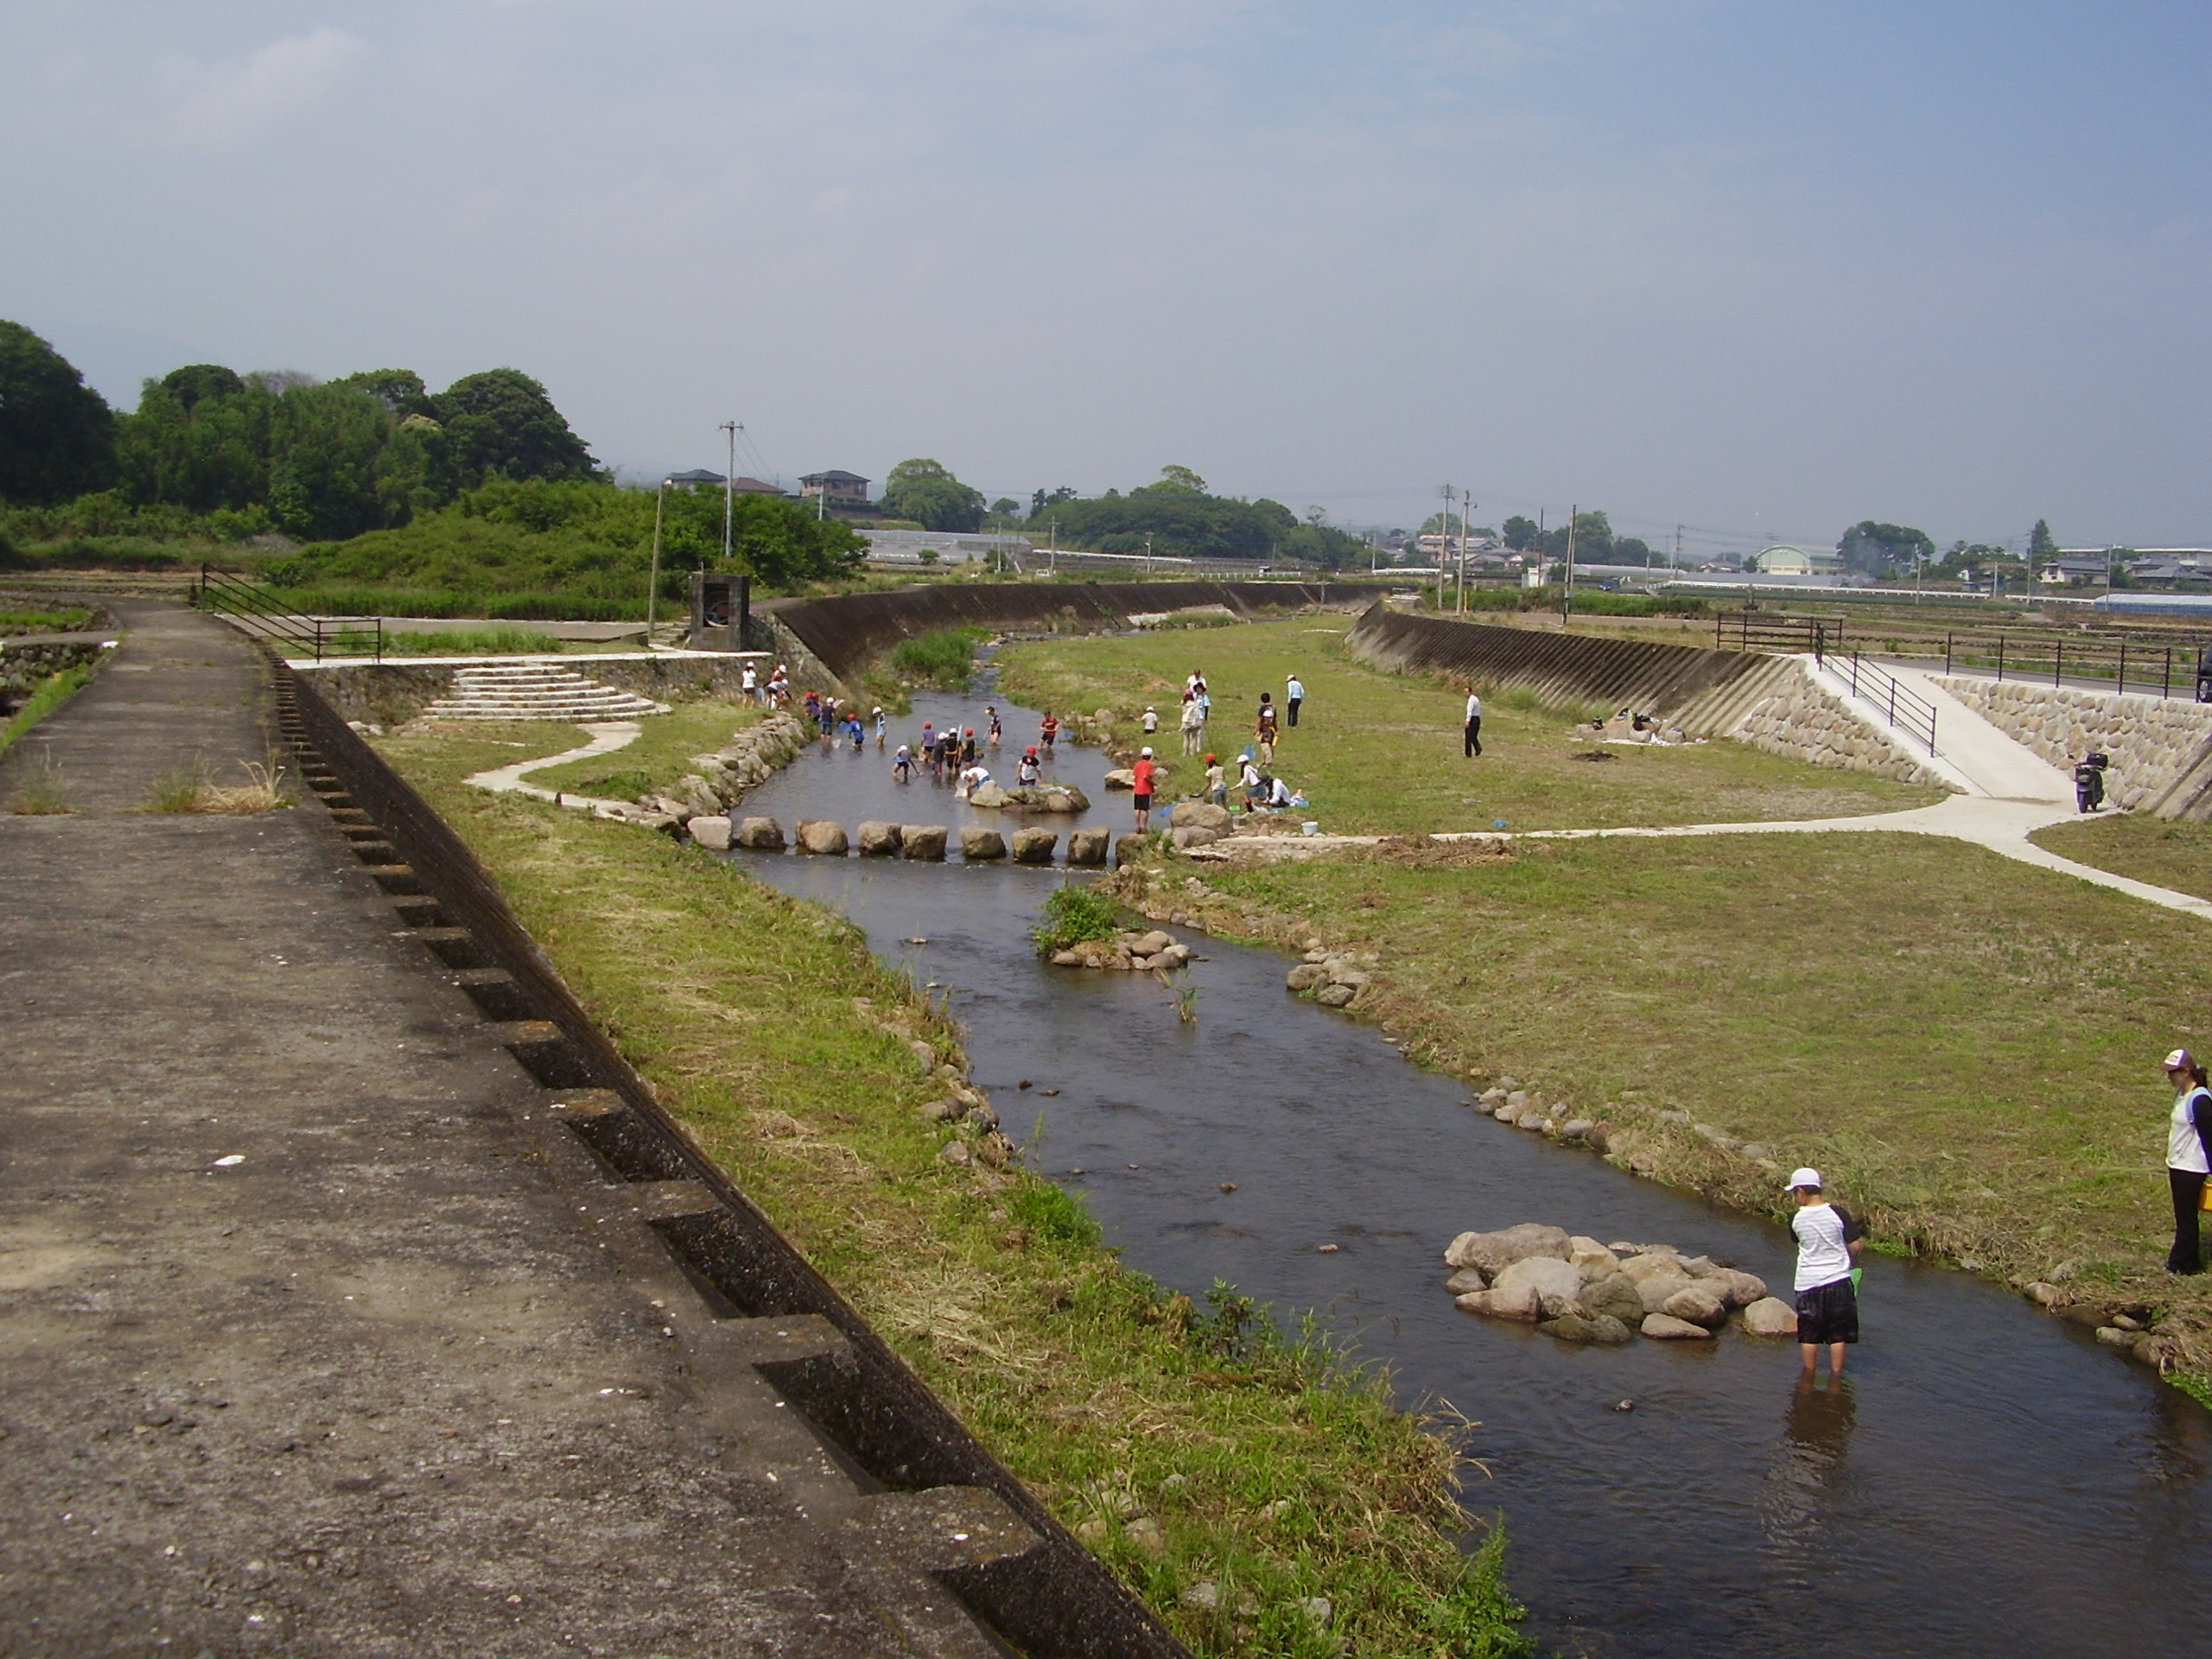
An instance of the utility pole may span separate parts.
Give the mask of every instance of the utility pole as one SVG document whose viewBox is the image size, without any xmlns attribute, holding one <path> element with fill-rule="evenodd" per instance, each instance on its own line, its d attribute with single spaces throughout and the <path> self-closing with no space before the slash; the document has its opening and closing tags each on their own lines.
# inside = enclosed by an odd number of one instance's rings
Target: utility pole
<svg viewBox="0 0 2212 1659">
<path fill-rule="evenodd" d="M 657 492 L 656 514 L 648 595 L 647 634 L 646 645 L 651 648 L 652 630 L 657 619 L 657 601 L 665 494 L 669 480 L 663 478 Z"/>
<path fill-rule="evenodd" d="M 1571 504 L 1569 524 L 1567 529 L 1567 554 L 1565 587 L 1562 601 L 1562 631 L 1570 622 L 1574 572 L 1577 521 L 1579 518 L 1579 504 Z"/>
<path fill-rule="evenodd" d="M 740 428 L 734 420 L 721 423 L 728 439 L 728 464 L 725 478 L 725 508 L 722 563 L 726 571 L 731 563 L 732 549 L 735 437 Z"/>
<path fill-rule="evenodd" d="M 1471 490 L 1461 493 L 1460 537 L 1459 554 L 1459 613 L 1462 617 L 1466 613 L 1465 592 L 1470 531 L 1469 514 L 1473 505 Z"/>
<path fill-rule="evenodd" d="M 1681 543 L 1684 526 L 1679 524 L 1675 526 L 1672 562 L 1670 566 L 1670 569 L 1680 569 L 1681 563 Z"/>
<path fill-rule="evenodd" d="M 1448 554 L 1451 539 L 1450 531 L 1451 510 L 1456 493 L 1454 485 L 1447 483 L 1440 486 L 1440 493 L 1445 504 L 1441 518 L 1442 539 L 1444 545 L 1438 561 L 1438 584 L 1437 607 L 1440 613 L 1443 609 L 1448 571 Z"/>
</svg>

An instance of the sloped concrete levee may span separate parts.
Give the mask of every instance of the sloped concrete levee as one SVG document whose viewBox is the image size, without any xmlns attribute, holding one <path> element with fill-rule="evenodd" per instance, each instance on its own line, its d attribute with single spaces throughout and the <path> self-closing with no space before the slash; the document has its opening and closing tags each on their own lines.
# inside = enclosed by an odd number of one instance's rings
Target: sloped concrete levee
<svg viewBox="0 0 2212 1659">
<path fill-rule="evenodd" d="M 1162 582 L 964 582 L 806 601 L 770 601 L 755 611 L 792 636 L 829 674 L 845 679 L 903 639 L 961 626 L 1030 631 L 1098 632 L 1128 626 L 1129 617 L 1223 607 L 1246 619 L 1266 612 L 1357 602 L 1358 591 L 1326 583 L 1193 581 Z"/>
<path fill-rule="evenodd" d="M 0 1650 L 33 1656 L 151 1651 L 516 1656 L 551 1652 L 989 1655 L 1004 1641 L 1038 1655 L 1179 1652 L 658 1111 L 443 825 L 319 702 L 220 625 L 175 607 L 124 607 L 124 646 L 100 679 L 0 763 L 0 793 L 23 765 L 58 769 L 76 811 L 0 821 L 0 1402 L 12 1500 L 0 1514 Z M 310 788 L 296 809 L 233 817 L 146 812 L 152 782 L 185 760 L 222 780 L 273 755 Z"/>
<path fill-rule="evenodd" d="M 1760 696 L 1771 692 L 1774 658 L 1664 643 L 1522 629 L 1407 614 L 1379 601 L 1363 613 L 1345 639 L 1353 657 L 1382 671 L 1428 673 L 1529 688 L 1556 702 L 1594 701 L 1666 715 L 1695 734 L 1725 729 Z M 1693 727 L 1683 716 L 1694 709 L 1698 723 Z"/>
</svg>

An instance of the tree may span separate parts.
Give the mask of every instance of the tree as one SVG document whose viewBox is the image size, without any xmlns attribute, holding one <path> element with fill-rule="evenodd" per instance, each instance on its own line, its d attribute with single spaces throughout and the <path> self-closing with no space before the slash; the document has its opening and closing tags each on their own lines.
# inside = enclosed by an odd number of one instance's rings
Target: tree
<svg viewBox="0 0 2212 1659">
<path fill-rule="evenodd" d="M 1535 546 L 1540 531 L 1536 522 L 1523 516 L 1513 515 L 1505 519 L 1503 528 L 1503 538 L 1507 547 L 1516 551 L 1527 551 Z"/>
<path fill-rule="evenodd" d="M 1019 515 L 1021 510 L 1020 503 L 1013 499 L 1001 497 L 990 503 L 989 511 L 993 515 L 1003 518 L 1010 518 Z"/>
<path fill-rule="evenodd" d="M 81 373 L 41 337 L 18 323 L 0 321 L 0 499 L 26 505 L 48 505 L 106 486 L 115 475 L 114 415 L 98 391 L 83 385 Z"/>
<path fill-rule="evenodd" d="M 203 400 L 228 398 L 238 396 L 246 389 L 246 381 L 235 372 L 224 365 L 207 364 L 185 365 L 171 372 L 159 383 L 188 413 Z"/>
<path fill-rule="evenodd" d="M 540 383 L 515 369 L 499 368 L 462 377 L 434 399 L 434 414 L 446 430 L 460 484 L 470 487 L 493 478 L 588 480 L 601 476 L 587 445 L 572 430 Z"/>
<path fill-rule="evenodd" d="M 949 469 L 932 459 L 915 458 L 897 464 L 887 477 L 881 504 L 885 516 L 919 523 L 928 531 L 969 532 L 981 529 L 985 501 L 981 493 L 961 482 Z"/>
<path fill-rule="evenodd" d="M 333 386 L 357 388 L 375 398 L 397 417 L 413 416 L 435 417 L 435 405 L 421 377 L 413 371 L 402 369 L 381 369 L 357 372 L 330 382 Z"/>
<path fill-rule="evenodd" d="M 2046 519 L 2038 518 L 2031 531 L 2028 551 L 2031 556 L 2038 559 L 2056 556 L 2061 550 L 2050 531 Z"/>
<path fill-rule="evenodd" d="M 1848 571 L 1859 575 L 1878 576 L 1886 569 L 1905 569 L 1922 559 L 1933 563 L 1937 553 L 1931 537 L 1919 529 L 1867 520 L 1851 527 L 1839 541 L 1837 550 Z"/>
<path fill-rule="evenodd" d="M 1030 517 L 1033 519 L 1042 516 L 1048 509 L 1077 499 L 1077 493 L 1071 486 L 1061 486 L 1049 493 L 1040 488 L 1033 493 Z"/>
<path fill-rule="evenodd" d="M 1161 479 L 1154 484 L 1131 491 L 1132 494 L 1147 492 L 1175 491 L 1202 496 L 1209 493 L 1206 481 L 1192 469 L 1180 465 L 1169 465 L 1161 468 Z"/>
</svg>

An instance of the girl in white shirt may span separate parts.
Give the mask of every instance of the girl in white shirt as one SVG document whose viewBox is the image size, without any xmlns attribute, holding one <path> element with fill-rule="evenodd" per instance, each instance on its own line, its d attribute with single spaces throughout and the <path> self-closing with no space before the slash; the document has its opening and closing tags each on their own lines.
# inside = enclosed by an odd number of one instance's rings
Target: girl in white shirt
<svg viewBox="0 0 2212 1659">
<path fill-rule="evenodd" d="M 2192 1274 L 2202 1270 L 2199 1242 L 2200 1203 L 2212 1162 L 2212 1089 L 2207 1088 L 2207 1071 L 2186 1049 L 2177 1049 L 2167 1055 L 2163 1065 L 2177 1093 L 2169 1120 L 2168 1172 L 2175 1221 L 2175 1238 L 2165 1265 L 2168 1273 Z"/>
</svg>

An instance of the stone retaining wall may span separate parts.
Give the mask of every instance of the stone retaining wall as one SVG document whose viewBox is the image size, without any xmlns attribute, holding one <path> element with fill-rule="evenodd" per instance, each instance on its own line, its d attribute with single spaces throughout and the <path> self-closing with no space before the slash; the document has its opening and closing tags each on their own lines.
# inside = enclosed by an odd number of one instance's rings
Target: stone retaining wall
<svg viewBox="0 0 2212 1659">
<path fill-rule="evenodd" d="M 1838 696 L 1819 685 L 1800 664 L 1800 672 L 1783 688 L 1758 702 L 1729 734 L 1756 747 L 1793 760 L 1955 791 L 1956 785 L 1928 767 L 1905 748 L 1861 718 Z"/>
<path fill-rule="evenodd" d="M 2035 753 L 2064 771 L 2092 749 L 2111 756 L 2106 785 L 2107 799 L 2123 810 L 2153 807 L 2202 759 L 2206 745 L 2212 741 L 2212 706 L 2134 694 L 2108 693 L 1955 676 L 1936 681 L 1945 690 Z"/>
<path fill-rule="evenodd" d="M 16 644 L 0 639 L 0 715 L 10 712 L 27 699 L 41 683 L 55 674 L 97 660 L 101 648 L 97 641 L 42 639 Z"/>
</svg>

